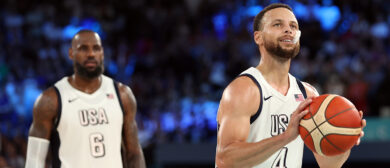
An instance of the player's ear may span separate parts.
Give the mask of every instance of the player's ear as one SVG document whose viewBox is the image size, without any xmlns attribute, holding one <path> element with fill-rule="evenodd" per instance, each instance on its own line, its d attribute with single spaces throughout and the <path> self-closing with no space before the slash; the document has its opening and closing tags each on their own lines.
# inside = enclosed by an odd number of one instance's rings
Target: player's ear
<svg viewBox="0 0 390 168">
<path fill-rule="evenodd" d="M 254 34 L 254 39 L 255 43 L 259 46 L 263 43 L 263 35 L 262 31 L 255 31 Z"/>
<path fill-rule="evenodd" d="M 71 46 L 68 51 L 69 58 L 72 60 L 73 60 L 73 51 Z"/>
</svg>

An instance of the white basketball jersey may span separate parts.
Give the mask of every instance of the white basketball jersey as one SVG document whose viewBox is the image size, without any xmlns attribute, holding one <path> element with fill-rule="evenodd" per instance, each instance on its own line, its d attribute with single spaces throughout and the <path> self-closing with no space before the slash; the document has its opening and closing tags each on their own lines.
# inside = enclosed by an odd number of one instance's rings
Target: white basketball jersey
<svg viewBox="0 0 390 168">
<path fill-rule="evenodd" d="M 102 82 L 100 88 L 91 94 L 84 93 L 72 87 L 68 81 L 68 77 L 65 77 L 56 83 L 55 87 L 58 92 L 59 98 L 59 109 L 57 121 L 51 139 L 53 166 L 55 168 L 59 167 L 64 168 L 106 168 L 111 167 L 122 168 L 121 146 L 123 117 L 122 107 L 119 97 L 119 93 L 112 79 L 102 75 Z"/>
<path fill-rule="evenodd" d="M 285 96 L 270 86 L 259 71 L 255 68 L 251 67 L 239 75 L 242 76 L 249 76 L 259 88 L 261 95 L 262 103 L 261 103 L 257 113 L 251 118 L 250 132 L 246 142 L 257 142 L 283 133 L 287 128 L 291 115 L 306 96 L 306 92 L 301 82 L 296 80 L 293 76 L 289 74 L 289 80 L 290 86 L 286 96 Z M 297 138 L 276 152 L 261 164 L 254 167 L 256 168 L 297 168 L 301 167 L 303 155 L 304 142 L 299 136 Z M 300 91 L 302 87 L 303 91 Z"/>
</svg>

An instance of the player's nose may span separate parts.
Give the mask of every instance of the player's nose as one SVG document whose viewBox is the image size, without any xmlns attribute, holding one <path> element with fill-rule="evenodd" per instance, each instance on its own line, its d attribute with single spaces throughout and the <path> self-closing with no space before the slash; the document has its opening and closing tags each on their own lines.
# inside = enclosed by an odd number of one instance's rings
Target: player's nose
<svg viewBox="0 0 390 168">
<path fill-rule="evenodd" d="M 95 57 L 96 55 L 95 51 L 91 48 L 89 48 L 87 53 L 87 57 Z"/>
<path fill-rule="evenodd" d="M 292 34 L 292 30 L 289 26 L 285 26 L 284 29 L 284 33 L 288 34 Z"/>
</svg>

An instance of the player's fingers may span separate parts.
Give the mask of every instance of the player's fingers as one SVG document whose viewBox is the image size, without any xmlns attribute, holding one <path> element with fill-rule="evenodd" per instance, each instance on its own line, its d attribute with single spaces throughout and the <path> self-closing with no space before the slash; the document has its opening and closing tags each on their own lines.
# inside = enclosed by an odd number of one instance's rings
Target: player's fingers
<svg viewBox="0 0 390 168">
<path fill-rule="evenodd" d="M 361 139 L 364 135 L 364 131 L 361 131 L 360 136 L 359 134 L 359 139 L 357 141 L 356 145 L 359 145 L 361 141 Z"/>
<path fill-rule="evenodd" d="M 359 114 L 361 118 L 363 117 L 363 113 L 360 109 Z"/>
<path fill-rule="evenodd" d="M 298 114 L 298 118 L 300 119 L 304 117 L 309 111 L 310 110 L 306 110 L 302 111 L 302 112 Z"/>
<path fill-rule="evenodd" d="M 366 127 L 366 120 L 364 119 L 362 119 L 362 128 Z"/>
<path fill-rule="evenodd" d="M 301 102 L 297 109 L 297 111 L 302 111 L 305 107 L 306 109 L 307 104 L 308 106 L 312 101 L 312 99 L 311 98 L 307 98 L 305 101 Z"/>
</svg>

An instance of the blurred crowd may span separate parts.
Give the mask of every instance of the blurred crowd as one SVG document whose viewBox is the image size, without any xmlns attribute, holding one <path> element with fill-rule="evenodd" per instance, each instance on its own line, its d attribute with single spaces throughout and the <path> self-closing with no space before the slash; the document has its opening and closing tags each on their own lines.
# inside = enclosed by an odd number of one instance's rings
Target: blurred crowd
<svg viewBox="0 0 390 168">
<path fill-rule="evenodd" d="M 253 0 L 230 0 L 226 1 L 212 0 L 130 0 L 124 1 L 62 0 L 53 2 L 48 0 L 6 0 L 0 7 L 0 167 L 23 167 L 29 126 L 32 121 L 32 108 L 35 100 L 39 94 L 64 76 L 72 74 L 73 70 L 68 56 L 71 34 L 83 27 L 95 30 L 102 36 L 105 55 L 105 74 L 131 87 L 136 97 L 138 105 L 137 119 L 140 143 L 145 148 L 162 143 L 204 143 L 216 141 L 216 118 L 218 103 L 224 88 L 242 71 L 251 66 L 256 66 L 260 58 L 257 47 L 253 41 L 251 28 L 253 15 L 242 15 L 244 9 L 277 1 L 267 0 L 260 4 Z M 390 102 L 387 97 L 390 92 L 390 2 L 378 0 L 370 1 L 353 1 L 305 0 L 301 2 L 291 1 L 284 1 L 294 7 L 298 5 L 305 6 L 308 12 L 305 17 L 298 17 L 302 33 L 300 54 L 292 62 L 290 73 L 315 86 L 320 93 L 332 93 L 345 96 L 354 103 L 359 110 L 363 110 L 365 116 L 390 116 Z M 340 11 L 340 18 L 333 28 L 325 30 L 311 12 L 317 6 L 334 6 Z"/>
</svg>

